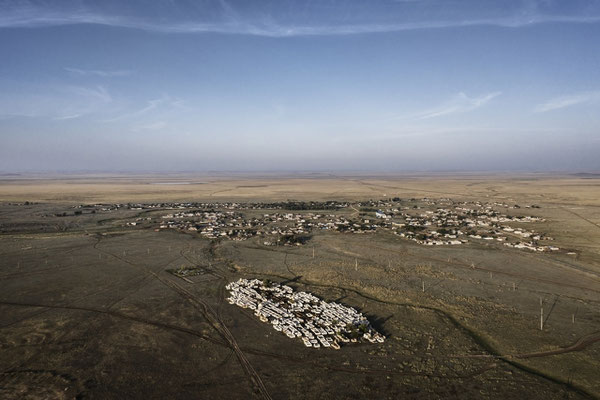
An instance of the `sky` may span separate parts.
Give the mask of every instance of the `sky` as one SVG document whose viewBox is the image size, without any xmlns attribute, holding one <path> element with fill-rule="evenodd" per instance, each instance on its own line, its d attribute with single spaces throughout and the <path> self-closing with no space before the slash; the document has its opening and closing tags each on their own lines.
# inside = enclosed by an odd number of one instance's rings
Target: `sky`
<svg viewBox="0 0 600 400">
<path fill-rule="evenodd" d="M 141 172 L 210 171 L 600 171 L 600 0 L 320 0 L 316 1 L 180 0 L 0 0 L 0 172 L 57 171 L 124 171 Z"/>
</svg>

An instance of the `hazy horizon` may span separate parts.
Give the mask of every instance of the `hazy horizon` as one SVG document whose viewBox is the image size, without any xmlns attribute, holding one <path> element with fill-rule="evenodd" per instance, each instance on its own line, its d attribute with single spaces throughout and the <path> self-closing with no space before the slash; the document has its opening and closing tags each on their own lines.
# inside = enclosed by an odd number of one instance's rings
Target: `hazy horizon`
<svg viewBox="0 0 600 400">
<path fill-rule="evenodd" d="M 487 176 L 510 176 L 514 177 L 537 176 L 545 177 L 552 176 L 600 176 L 600 170 L 475 170 L 413 170 L 341 169 L 319 170 L 229 170 L 116 170 L 38 170 L 0 171 L 0 178 L 13 177 L 43 177 L 56 178 L 73 176 L 78 177 L 95 177 L 130 176 L 167 177 L 171 176 L 189 179 L 196 177 L 237 176 L 257 177 L 262 176 L 287 177 L 314 177 L 318 178 L 325 177 L 337 178 L 342 177 L 358 177 L 362 176 L 381 177 L 441 177 L 445 176 L 450 177 Z"/>
<path fill-rule="evenodd" d="M 295 171 L 484 172 L 600 172 L 600 2 L 539 0 L 441 2 L 436 0 L 299 2 L 295 1 L 266 1 L 259 4 L 240 1 L 169 2 L 133 1 L 5 1 L 0 1 L 0 160 L 0 172 L 86 171 L 91 172 Z"/>
</svg>

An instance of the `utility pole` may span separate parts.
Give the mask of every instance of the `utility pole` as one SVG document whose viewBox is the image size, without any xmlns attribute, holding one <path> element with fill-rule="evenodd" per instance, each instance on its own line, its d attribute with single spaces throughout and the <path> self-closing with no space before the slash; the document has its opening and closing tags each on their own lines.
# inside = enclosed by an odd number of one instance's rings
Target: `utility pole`
<svg viewBox="0 0 600 400">
<path fill-rule="evenodd" d="M 358 269 L 358 262 L 356 257 L 355 259 L 355 271 L 359 270 Z"/>
<path fill-rule="evenodd" d="M 312 252 L 312 257 L 314 260 L 315 256 L 315 249 L 313 245 Z"/>
<path fill-rule="evenodd" d="M 543 314 L 544 316 L 543 309 L 543 301 L 541 296 L 540 298 L 540 330 L 543 330 Z"/>
<path fill-rule="evenodd" d="M 541 307 L 540 314 L 540 330 L 543 330 L 543 321 L 544 323 L 543 318 L 543 307 Z"/>
<path fill-rule="evenodd" d="M 424 294 L 425 290 L 425 284 L 423 279 L 422 281 L 422 291 Z"/>
</svg>

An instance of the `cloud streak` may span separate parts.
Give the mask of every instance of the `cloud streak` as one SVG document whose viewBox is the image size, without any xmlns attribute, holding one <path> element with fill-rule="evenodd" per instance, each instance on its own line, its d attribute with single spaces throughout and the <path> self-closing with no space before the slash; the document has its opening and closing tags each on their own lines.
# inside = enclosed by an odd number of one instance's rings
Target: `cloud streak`
<svg viewBox="0 0 600 400">
<path fill-rule="evenodd" d="M 148 100 L 145 106 L 134 111 L 119 115 L 113 118 L 106 119 L 102 122 L 113 122 L 122 120 L 127 119 L 139 117 L 145 115 L 152 111 L 165 108 L 170 109 L 178 108 L 180 109 L 184 107 L 184 102 L 180 99 L 172 98 L 167 95 L 163 95 L 162 97 L 154 99 Z"/>
<path fill-rule="evenodd" d="M 466 17 L 448 8 L 445 14 L 437 11 L 442 6 L 418 1 L 400 1 L 393 8 L 383 2 L 370 3 L 371 8 L 350 8 L 351 2 L 332 2 L 333 6 L 323 12 L 323 8 L 313 7 L 305 18 L 291 18 L 281 11 L 289 2 L 282 1 L 280 8 L 272 6 L 252 12 L 241 12 L 242 7 L 237 8 L 224 1 L 212 3 L 207 1 L 199 10 L 188 9 L 181 2 L 173 1 L 168 13 L 163 16 L 164 10 L 147 4 L 149 11 L 142 14 L 120 7 L 101 7 L 101 3 L 90 3 L 83 1 L 78 8 L 59 7 L 42 2 L 27 2 L 25 6 L 8 2 L 0 4 L 0 28 L 30 28 L 65 25 L 92 24 L 168 33 L 210 33 L 237 34 L 274 37 L 345 35 L 391 32 L 414 30 L 454 28 L 473 26 L 494 26 L 512 28 L 548 23 L 600 23 L 600 9 L 558 14 L 555 10 L 541 10 L 537 1 L 530 1 L 523 7 L 496 14 L 485 12 L 470 14 Z M 337 15 L 348 15 L 348 7 L 357 15 L 375 8 L 377 12 L 360 19 L 348 20 Z M 423 15 L 439 15 L 437 19 L 406 19 L 401 16 L 409 13 Z M 87 74 L 95 74 L 101 76 L 103 71 L 77 70 Z"/>
<path fill-rule="evenodd" d="M 88 76 L 111 77 L 119 77 L 128 76 L 132 74 L 133 72 L 129 70 L 87 70 L 68 67 L 63 68 L 69 72 L 76 75 L 83 76 Z"/>
<path fill-rule="evenodd" d="M 460 92 L 449 101 L 439 106 L 416 115 L 416 119 L 422 119 L 420 120 L 435 118 L 452 114 L 470 112 L 485 105 L 490 101 L 501 94 L 501 92 L 494 92 L 478 97 L 468 97 L 465 93 Z"/>
<path fill-rule="evenodd" d="M 0 91 L 0 117 L 7 118 L 21 117 L 30 118 L 45 118 L 57 121 L 63 121 L 77 118 L 108 108 L 113 102 L 113 98 L 105 87 L 101 86 L 92 87 L 68 85 L 64 86 L 48 85 L 22 84 Z"/>
<path fill-rule="evenodd" d="M 66 87 L 66 90 L 80 96 L 89 98 L 101 101 L 103 103 L 110 103 L 112 100 L 112 98 L 108 91 L 102 86 L 98 86 L 94 88 L 74 86 Z"/>
<path fill-rule="evenodd" d="M 56 117 L 52 118 L 55 120 L 59 120 L 58 121 L 74 119 L 78 118 L 83 114 L 71 114 L 73 115 L 68 115 Z"/>
<path fill-rule="evenodd" d="M 534 108 L 534 112 L 541 113 L 552 111 L 569 107 L 582 104 L 591 104 L 600 102 L 600 91 L 592 91 L 590 92 L 585 92 L 567 95 L 553 98 L 541 104 L 539 104 Z"/>
</svg>

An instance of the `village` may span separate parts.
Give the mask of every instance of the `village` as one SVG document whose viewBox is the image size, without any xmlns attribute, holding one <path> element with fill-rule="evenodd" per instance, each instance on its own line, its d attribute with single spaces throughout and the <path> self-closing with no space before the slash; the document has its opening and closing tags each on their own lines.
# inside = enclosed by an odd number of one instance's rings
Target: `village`
<svg viewBox="0 0 600 400">
<path fill-rule="evenodd" d="M 306 347 L 340 349 L 340 343 L 355 343 L 365 341 L 373 343 L 383 343 L 385 337 L 372 328 L 368 320 L 360 313 L 353 308 L 333 302 L 327 302 L 307 292 L 295 292 L 291 287 L 272 282 L 255 279 L 250 280 L 242 278 L 235 282 L 230 283 L 225 287 L 231 292 L 228 303 L 253 310 L 255 315 L 259 317 L 261 321 L 271 323 L 275 330 L 281 332 L 290 338 L 300 338 Z"/>
<path fill-rule="evenodd" d="M 483 204 L 479 202 L 454 204 L 452 208 L 439 207 L 440 203 L 427 202 L 436 206 L 435 210 L 423 210 L 419 207 L 392 208 L 385 211 L 379 210 L 375 212 L 376 217 L 385 220 L 391 220 L 393 232 L 403 238 L 409 239 L 423 245 L 461 245 L 473 240 L 480 241 L 491 241 L 502 242 L 504 246 L 535 251 L 558 251 L 558 247 L 550 245 L 539 245 L 539 241 L 553 241 L 552 237 L 519 227 L 512 227 L 508 224 L 522 224 L 544 222 L 544 219 L 531 216 L 510 216 L 496 211 L 493 206 L 516 209 L 521 207 L 498 203 L 490 204 Z"/>
<path fill-rule="evenodd" d="M 334 201 L 322 202 L 238 203 L 200 203 L 111 204 L 81 205 L 80 209 L 91 209 L 95 212 L 108 212 L 125 209 L 141 211 L 151 216 L 140 216 L 125 223 L 125 227 L 143 225 L 157 229 L 174 229 L 198 234 L 209 239 L 246 240 L 255 237 L 263 237 L 261 244 L 269 246 L 306 244 L 314 233 L 320 231 L 333 231 L 352 234 L 362 234 L 380 231 L 392 233 L 403 239 L 427 246 L 448 246 L 463 245 L 471 242 L 489 245 L 493 243 L 507 247 L 538 252 L 559 251 L 559 247 L 549 244 L 553 238 L 532 229 L 525 229 L 524 225 L 545 222 L 543 218 L 530 215 L 522 215 L 521 206 L 498 202 L 458 201 L 446 198 L 440 199 L 409 199 L 391 198 L 351 203 Z M 149 212 L 168 210 L 172 211 L 158 216 Z M 534 204 L 523 208 L 531 209 L 540 208 Z"/>
</svg>

